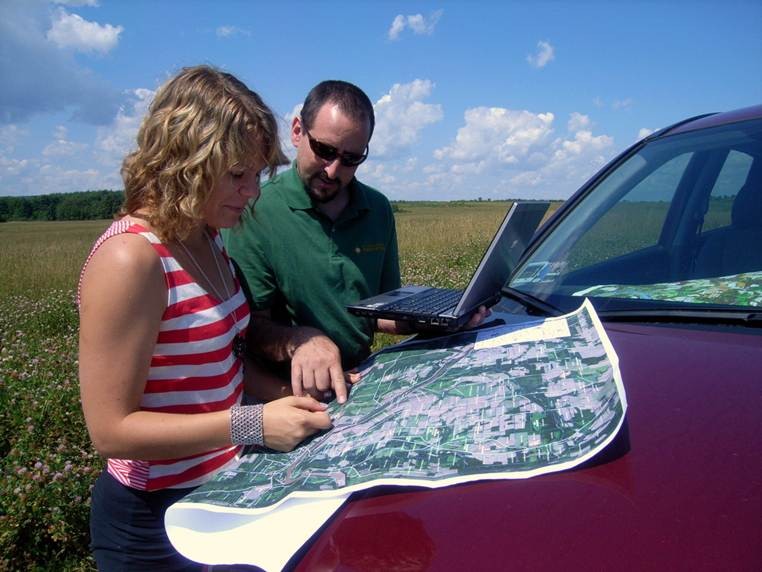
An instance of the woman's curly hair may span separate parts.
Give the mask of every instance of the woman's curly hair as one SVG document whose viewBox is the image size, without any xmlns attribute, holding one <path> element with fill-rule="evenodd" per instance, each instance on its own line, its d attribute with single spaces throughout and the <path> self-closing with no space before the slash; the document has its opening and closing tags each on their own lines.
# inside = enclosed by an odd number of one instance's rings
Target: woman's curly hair
<svg viewBox="0 0 762 572">
<path fill-rule="evenodd" d="M 248 167 L 258 164 L 265 164 L 270 177 L 274 174 L 278 166 L 288 162 L 281 149 L 276 118 L 260 97 L 232 75 L 209 66 L 197 66 L 184 69 L 159 89 L 140 128 L 137 138 L 138 148 L 124 159 L 121 171 L 125 186 L 125 199 L 120 214 L 136 214 L 139 210 L 163 240 L 185 239 L 202 218 L 203 208 L 216 182 L 234 166 Z"/>
</svg>

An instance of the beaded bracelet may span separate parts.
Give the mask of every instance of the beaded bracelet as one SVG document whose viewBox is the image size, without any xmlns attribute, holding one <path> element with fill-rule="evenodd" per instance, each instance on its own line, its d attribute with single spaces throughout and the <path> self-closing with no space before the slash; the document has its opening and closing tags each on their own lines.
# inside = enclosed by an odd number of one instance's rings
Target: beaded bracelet
<svg viewBox="0 0 762 572">
<path fill-rule="evenodd" d="M 231 442 L 235 445 L 264 445 L 263 428 L 263 404 L 241 406 L 237 404 L 231 408 L 230 425 Z"/>
</svg>

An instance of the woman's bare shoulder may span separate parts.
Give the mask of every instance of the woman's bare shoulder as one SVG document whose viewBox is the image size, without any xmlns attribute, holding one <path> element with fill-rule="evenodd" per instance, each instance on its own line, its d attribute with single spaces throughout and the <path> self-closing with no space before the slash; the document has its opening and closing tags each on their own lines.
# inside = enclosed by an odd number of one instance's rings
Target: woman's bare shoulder
<svg viewBox="0 0 762 572">
<path fill-rule="evenodd" d="M 160 268 L 160 259 L 149 241 L 144 237 L 138 234 L 124 232 L 111 237 L 104 241 L 94 253 L 88 265 L 88 269 L 98 269 L 141 274 L 153 268 Z"/>
<path fill-rule="evenodd" d="M 135 291 L 150 292 L 161 292 L 165 287 L 162 265 L 158 254 L 146 238 L 138 234 L 125 232 L 110 237 L 103 242 L 92 255 L 82 275 L 82 296 L 86 299 L 88 292 L 101 292 L 108 291 L 115 298 Z M 163 301 L 166 297 L 161 295 Z"/>
</svg>

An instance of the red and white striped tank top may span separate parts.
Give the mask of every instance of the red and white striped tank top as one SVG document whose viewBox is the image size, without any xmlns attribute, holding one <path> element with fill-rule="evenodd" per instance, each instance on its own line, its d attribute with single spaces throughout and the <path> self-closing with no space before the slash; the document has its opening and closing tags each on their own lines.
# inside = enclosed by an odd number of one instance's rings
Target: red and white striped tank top
<svg viewBox="0 0 762 572">
<path fill-rule="evenodd" d="M 149 241 L 160 258 L 167 286 L 167 306 L 163 315 L 140 408 L 149 411 L 190 414 L 225 410 L 240 402 L 243 390 L 243 361 L 232 353 L 233 343 L 236 334 L 244 335 L 249 322 L 249 309 L 239 282 L 235 277 L 235 293 L 229 300 L 222 302 L 202 288 L 178 262 L 158 237 L 138 224 L 123 219 L 113 223 L 95 243 L 83 268 L 83 272 L 95 252 L 106 239 L 126 232 L 141 235 Z M 213 474 L 237 461 L 243 447 L 231 446 L 188 457 L 154 461 L 119 459 L 107 459 L 107 471 L 122 484 L 141 490 L 155 490 L 167 488 L 195 487 L 210 479 Z M 218 233 L 214 233 L 213 240 L 222 253 L 234 277 L 235 273 Z"/>
</svg>

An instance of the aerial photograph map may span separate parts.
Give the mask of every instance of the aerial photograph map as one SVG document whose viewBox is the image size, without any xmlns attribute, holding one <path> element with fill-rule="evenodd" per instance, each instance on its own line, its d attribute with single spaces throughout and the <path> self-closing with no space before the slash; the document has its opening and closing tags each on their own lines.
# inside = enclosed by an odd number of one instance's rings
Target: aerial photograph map
<svg viewBox="0 0 762 572">
<path fill-rule="evenodd" d="M 569 467 L 589 457 L 612 438 L 622 423 L 626 403 L 615 357 L 591 306 L 587 302 L 577 312 L 514 329 L 505 326 L 398 345 L 375 354 L 364 364 L 362 381 L 353 388 L 347 404 L 329 406 L 334 427 L 289 453 L 248 454 L 235 469 L 224 471 L 181 501 L 265 512 L 291 495 L 316 496 L 361 489 L 380 484 L 407 484 L 438 486 L 486 478 L 523 478 Z"/>
<path fill-rule="evenodd" d="M 692 303 L 723 304 L 745 306 L 762 306 L 762 272 L 748 272 L 740 274 L 710 278 L 688 280 L 676 282 L 639 285 L 599 285 L 587 288 L 573 294 L 577 296 L 615 297 Z"/>
<path fill-rule="evenodd" d="M 594 456 L 613 440 L 624 420 L 626 399 L 617 357 L 591 303 L 586 300 L 578 310 L 564 316 L 405 342 L 373 354 L 361 367 L 363 379 L 353 387 L 347 403 L 328 406 L 334 426 L 288 453 L 261 452 L 245 455 L 237 466 L 223 471 L 168 509 L 165 525 L 175 547 L 186 556 L 209 563 L 243 561 L 278 570 L 293 552 L 355 491 L 381 485 L 441 487 L 475 480 L 526 478 L 570 468 Z M 293 542 L 284 554 L 275 555 L 267 535 L 285 536 Z M 249 559 L 249 552 L 259 558 L 266 555 L 271 561 Z M 298 541 L 294 523 L 302 527 Z M 269 547 L 263 551 L 251 543 Z"/>
</svg>

